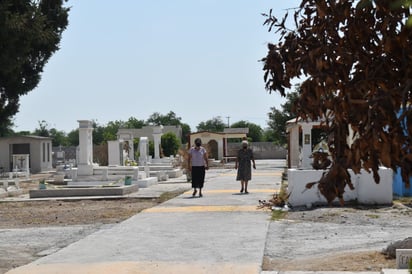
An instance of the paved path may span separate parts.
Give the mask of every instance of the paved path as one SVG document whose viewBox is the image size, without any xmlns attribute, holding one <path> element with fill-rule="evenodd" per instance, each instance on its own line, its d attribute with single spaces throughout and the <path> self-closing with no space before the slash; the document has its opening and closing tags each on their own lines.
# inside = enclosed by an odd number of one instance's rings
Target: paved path
<svg viewBox="0 0 412 274">
<path fill-rule="evenodd" d="M 156 207 L 148 209 L 109 229 L 101 230 L 55 253 L 22 267 L 9 271 L 8 274 L 30 273 L 35 274 L 70 274 L 87 273 L 91 274 L 122 273 L 181 273 L 228 273 L 247 274 L 260 273 L 270 217 L 270 213 L 257 208 L 259 200 L 269 199 L 280 186 L 282 170 L 285 164 L 285 160 L 261 160 L 256 162 L 257 168 L 253 173 L 249 188 L 250 194 L 239 194 L 240 183 L 235 180 L 236 173 L 235 169 L 210 169 L 207 174 L 203 198 L 192 198 L 189 191 Z"/>
</svg>

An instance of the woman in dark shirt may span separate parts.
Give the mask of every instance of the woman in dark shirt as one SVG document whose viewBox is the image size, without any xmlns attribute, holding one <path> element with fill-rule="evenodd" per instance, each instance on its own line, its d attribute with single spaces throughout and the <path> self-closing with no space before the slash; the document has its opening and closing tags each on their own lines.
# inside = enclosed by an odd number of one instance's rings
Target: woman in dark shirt
<svg viewBox="0 0 412 274">
<path fill-rule="evenodd" d="M 242 140 L 242 149 L 239 150 L 236 158 L 235 169 L 237 169 L 237 175 L 236 179 L 237 181 L 241 181 L 241 188 L 240 193 L 244 193 L 247 194 L 249 193 L 247 189 L 248 187 L 248 183 L 251 179 L 251 163 L 253 163 L 253 168 L 256 169 L 256 167 L 253 152 L 249 147 L 248 149 L 248 143 L 245 139 L 243 142 Z"/>
</svg>

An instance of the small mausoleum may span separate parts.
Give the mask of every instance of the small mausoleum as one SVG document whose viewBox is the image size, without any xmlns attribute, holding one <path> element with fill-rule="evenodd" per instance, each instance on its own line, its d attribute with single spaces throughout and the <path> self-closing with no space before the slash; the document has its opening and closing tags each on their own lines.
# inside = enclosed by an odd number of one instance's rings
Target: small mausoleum
<svg viewBox="0 0 412 274">
<path fill-rule="evenodd" d="M 52 170 L 52 139 L 48 137 L 34 136 L 13 136 L 11 137 L 6 137 L 0 138 L 0 168 L 4 172 L 21 172 L 38 173 Z"/>
<path fill-rule="evenodd" d="M 228 149 L 228 139 L 239 139 L 246 138 L 249 131 L 249 128 L 225 128 L 223 132 L 216 132 L 202 131 L 190 134 L 189 138 L 189 142 L 190 146 L 194 146 L 194 140 L 199 137 L 202 141 L 203 146 L 207 146 L 209 153 L 209 158 L 213 158 L 217 160 L 221 160 L 226 161 L 230 157 Z"/>
<path fill-rule="evenodd" d="M 319 150 L 319 139 L 315 143 L 314 132 L 321 129 L 321 121 L 304 121 L 301 119 L 292 119 L 287 122 L 288 142 L 288 189 L 289 197 L 288 202 L 293 206 L 305 206 L 310 207 L 315 204 L 327 204 L 326 198 L 321 195 L 318 187 L 306 188 L 307 183 L 317 182 L 328 169 L 314 169 L 312 165 L 315 149 Z M 348 170 L 351 177 L 351 181 L 355 188 L 353 191 L 347 185 L 343 198 L 346 201 L 356 201 L 362 204 L 391 204 L 393 197 L 392 183 L 393 181 L 393 173 L 391 169 L 383 167 L 379 168 L 380 183 L 376 184 L 372 174 L 362 168 L 360 174 L 355 174 L 352 170 Z M 327 152 L 324 148 L 322 151 Z"/>
<path fill-rule="evenodd" d="M 286 122 L 286 130 L 288 134 L 288 149 L 287 160 L 288 168 L 306 169 L 310 169 L 312 161 L 311 156 L 314 142 L 316 144 L 317 140 L 313 140 L 313 133 L 312 135 L 314 129 L 320 129 L 320 121 L 307 121 L 305 122 L 300 119 L 295 118 Z"/>
</svg>

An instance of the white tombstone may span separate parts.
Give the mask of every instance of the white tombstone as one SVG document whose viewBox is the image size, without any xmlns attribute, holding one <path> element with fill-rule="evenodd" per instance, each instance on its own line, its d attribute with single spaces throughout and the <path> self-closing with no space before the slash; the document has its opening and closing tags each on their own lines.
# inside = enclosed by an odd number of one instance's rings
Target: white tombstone
<svg viewBox="0 0 412 274">
<path fill-rule="evenodd" d="M 92 121 L 88 120 L 78 120 L 79 124 L 79 151 L 78 174 L 80 176 L 89 175 L 93 175 L 93 140 L 92 135 L 93 129 L 93 125 Z"/>
<path fill-rule="evenodd" d="M 133 180 L 137 181 L 139 178 L 139 171 L 138 167 L 133 167 Z"/>
<path fill-rule="evenodd" d="M 148 162 L 148 146 L 149 146 L 148 142 L 148 138 L 146 137 L 141 137 L 139 141 L 139 150 L 140 154 L 139 159 L 139 165 L 144 166 L 146 166 Z"/>
<path fill-rule="evenodd" d="M 157 126 L 159 127 L 154 127 L 153 130 L 154 148 L 154 159 L 160 159 L 160 152 L 161 138 L 163 130 L 163 126 Z"/>
<path fill-rule="evenodd" d="M 103 181 L 107 181 L 108 179 L 108 168 L 106 167 L 102 169 L 102 179 Z"/>
<path fill-rule="evenodd" d="M 108 145 L 108 165 L 111 166 L 118 166 L 121 164 L 120 147 L 120 142 L 117 140 L 113 140 L 115 141 L 107 141 Z"/>
</svg>

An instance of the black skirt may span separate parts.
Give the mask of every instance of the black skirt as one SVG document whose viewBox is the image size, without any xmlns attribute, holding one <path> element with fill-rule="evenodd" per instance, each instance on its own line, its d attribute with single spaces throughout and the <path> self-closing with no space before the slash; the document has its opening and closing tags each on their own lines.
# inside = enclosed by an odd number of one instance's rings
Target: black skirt
<svg viewBox="0 0 412 274">
<path fill-rule="evenodd" d="M 203 188 L 204 184 L 205 174 L 205 167 L 203 166 L 192 166 L 192 175 L 191 173 L 192 179 L 192 188 Z"/>
</svg>

